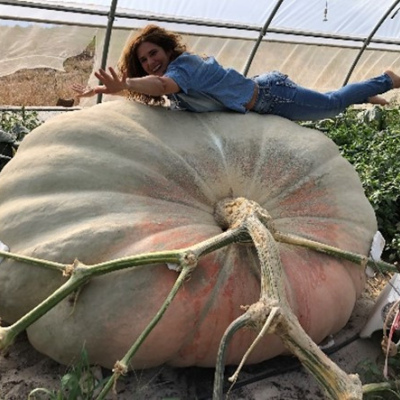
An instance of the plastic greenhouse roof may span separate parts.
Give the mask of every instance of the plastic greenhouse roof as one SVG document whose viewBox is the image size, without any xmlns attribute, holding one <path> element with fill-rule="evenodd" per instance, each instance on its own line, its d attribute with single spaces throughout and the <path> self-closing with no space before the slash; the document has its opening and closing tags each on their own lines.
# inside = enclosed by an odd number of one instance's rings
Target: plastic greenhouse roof
<svg viewBox="0 0 400 400">
<path fill-rule="evenodd" d="M 116 4 L 114 26 L 131 28 L 141 26 L 149 21 L 158 21 L 164 23 L 176 23 L 176 30 L 214 35 L 256 37 L 277 8 L 269 27 L 269 31 L 281 34 L 281 38 L 294 32 L 300 41 L 312 34 L 320 36 L 317 42 L 324 43 L 329 39 L 323 36 L 345 37 L 366 38 L 374 31 L 382 18 L 386 17 L 374 35 L 374 39 L 400 43 L 400 11 L 399 13 L 400 1 L 380 0 L 299 0 L 268 1 L 252 0 L 248 1 L 238 0 L 172 0 L 167 2 L 163 0 L 142 1 L 136 0 L 121 0 L 117 1 L 107 0 L 84 0 L 63 2 L 52 0 L 9 0 L 0 2 L 0 13 L 2 20 L 32 20 L 50 22 L 63 22 L 103 26 L 107 25 L 107 15 L 111 7 Z M 68 8 L 74 11 L 67 12 Z"/>
<path fill-rule="evenodd" d="M 114 63 L 130 31 L 152 22 L 188 35 L 195 50 L 213 54 L 227 66 L 232 66 L 245 73 L 260 73 L 270 69 L 278 69 L 290 74 L 296 73 L 301 83 L 310 87 L 329 90 L 348 81 L 351 77 L 359 80 L 388 68 L 400 70 L 400 0 L 280 0 L 272 1 L 250 0 L 151 0 L 72 0 L 66 1 L 44 0 L 0 0 L 0 76 L 12 73 L 21 68 L 34 68 L 40 65 L 60 69 L 67 56 L 78 54 L 93 36 L 97 37 L 98 55 L 103 54 L 102 65 Z M 38 26 L 42 29 L 56 27 L 54 34 L 41 37 Z M 23 32 L 11 33 L 10 28 L 24 28 Z M 20 35 L 23 44 L 10 43 Z M 67 32 L 65 26 L 74 28 Z M 35 26 L 31 31 L 26 29 Z"/>
</svg>

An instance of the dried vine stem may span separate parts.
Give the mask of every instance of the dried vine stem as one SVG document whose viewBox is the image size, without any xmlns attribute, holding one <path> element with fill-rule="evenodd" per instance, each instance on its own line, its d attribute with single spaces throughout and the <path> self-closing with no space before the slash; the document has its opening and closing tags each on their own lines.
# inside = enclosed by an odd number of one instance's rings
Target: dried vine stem
<svg viewBox="0 0 400 400">
<path fill-rule="evenodd" d="M 242 326 L 254 327 L 263 333 L 277 334 L 281 339 L 286 347 L 295 355 L 316 379 L 325 391 L 328 398 L 335 399 L 357 400 L 362 399 L 362 384 L 357 375 L 348 375 L 326 356 L 304 331 L 297 318 L 292 312 L 285 293 L 284 282 L 284 272 L 281 262 L 278 248 L 273 235 L 275 231 L 271 217 L 258 204 L 242 198 L 228 200 L 220 204 L 217 210 L 225 224 L 232 227 L 244 226 L 256 247 L 261 266 L 261 289 L 260 300 L 248 307 L 246 313 L 231 324 L 225 333 L 224 338 L 231 338 L 236 331 Z M 217 358 L 217 364 L 214 382 L 213 400 L 220 400 L 223 396 L 223 388 L 222 384 L 226 350 L 228 345 L 228 340 L 223 340 L 221 344 Z M 236 381 L 242 363 L 231 380 Z M 261 339 L 260 334 L 255 340 Z"/>
<path fill-rule="evenodd" d="M 374 269 L 389 271 L 397 271 L 396 267 L 388 263 L 372 261 L 363 256 L 293 235 L 285 234 L 274 229 L 271 217 L 256 203 L 242 198 L 221 203 L 225 216 L 219 221 L 228 231 L 188 248 L 172 251 L 149 253 L 117 259 L 89 266 L 76 261 L 71 265 L 62 264 L 20 255 L 8 252 L 0 251 L 0 256 L 29 264 L 60 271 L 69 279 L 50 296 L 19 320 L 9 327 L 0 327 L 0 350 L 7 348 L 13 341 L 15 337 L 71 293 L 80 288 L 93 277 L 128 268 L 136 268 L 158 263 L 180 264 L 181 273 L 174 286 L 159 311 L 121 361 L 116 363 L 113 375 L 101 392 L 99 399 L 104 398 L 120 376 L 127 370 L 130 361 L 145 339 L 164 314 L 183 282 L 193 269 L 199 257 L 235 242 L 253 242 L 257 249 L 262 269 L 261 296 L 258 302 L 250 306 L 244 314 L 230 325 L 222 339 L 217 363 L 214 390 L 214 399 L 221 399 L 225 352 L 226 347 L 234 333 L 243 326 L 257 326 L 260 331 L 257 341 L 267 332 L 274 332 L 280 336 L 288 348 L 295 354 L 312 373 L 325 389 L 329 397 L 336 399 L 362 399 L 361 386 L 357 376 L 345 374 L 321 351 L 302 329 L 297 319 L 291 311 L 286 298 L 283 286 L 283 271 L 275 241 L 306 247 L 320 252 L 351 261 L 362 266 L 370 265 Z M 196 262 L 188 266 L 187 257 L 194 257 Z M 221 210 L 217 210 L 216 219 L 221 218 Z M 241 366 L 231 380 L 236 380 Z M 374 388 L 366 388 L 368 392 Z M 252 345 L 246 355 L 251 351 Z"/>
<path fill-rule="evenodd" d="M 122 360 L 116 362 L 113 370 L 113 374 L 104 386 L 101 392 L 97 398 L 97 400 L 103 400 L 116 383 L 120 376 L 126 374 L 131 360 L 147 337 L 160 320 L 183 284 L 188 278 L 197 265 L 197 258 L 194 253 L 187 253 L 182 261 L 180 265 L 182 269 L 174 285 L 160 309 L 125 355 Z"/>
<path fill-rule="evenodd" d="M 273 234 L 275 241 L 307 248 L 321 253 L 326 254 L 342 259 L 350 261 L 363 267 L 369 266 L 377 272 L 400 272 L 400 267 L 391 264 L 381 260 L 376 260 L 351 252 L 342 250 L 335 247 L 290 234 L 288 234 L 277 231 Z"/>
<path fill-rule="evenodd" d="M 397 390 L 398 391 L 400 387 L 400 380 L 395 380 L 395 381 L 376 383 L 367 384 L 363 385 L 363 394 L 375 393 L 380 392 L 386 391 Z"/>
<path fill-rule="evenodd" d="M 135 256 L 126 257 L 93 265 L 86 265 L 76 260 L 73 264 L 69 265 L 50 262 L 44 260 L 16 255 L 12 253 L 4 252 L 0 252 L 0 256 L 6 257 L 34 265 L 61 271 L 69 279 L 46 299 L 25 315 L 13 324 L 7 327 L 0 327 L 0 351 L 4 350 L 12 344 L 15 338 L 37 320 L 69 295 L 81 287 L 93 277 L 102 275 L 123 269 L 132 268 L 139 268 L 150 264 L 169 263 L 181 265 L 181 261 L 184 260 L 188 253 L 192 253 L 197 257 L 207 254 L 232 242 L 238 241 L 243 234 L 242 230 L 239 228 L 221 234 L 185 249 L 171 251 L 148 253 Z"/>
</svg>

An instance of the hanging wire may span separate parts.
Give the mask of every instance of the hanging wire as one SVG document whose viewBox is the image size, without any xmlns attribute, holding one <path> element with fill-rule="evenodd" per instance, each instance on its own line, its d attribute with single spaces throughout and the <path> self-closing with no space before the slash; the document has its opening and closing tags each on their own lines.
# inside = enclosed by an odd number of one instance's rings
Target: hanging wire
<svg viewBox="0 0 400 400">
<path fill-rule="evenodd" d="M 327 19 L 328 9 L 328 0 L 326 0 L 326 2 L 324 12 L 324 16 L 323 20 L 324 22 L 329 20 Z"/>
</svg>

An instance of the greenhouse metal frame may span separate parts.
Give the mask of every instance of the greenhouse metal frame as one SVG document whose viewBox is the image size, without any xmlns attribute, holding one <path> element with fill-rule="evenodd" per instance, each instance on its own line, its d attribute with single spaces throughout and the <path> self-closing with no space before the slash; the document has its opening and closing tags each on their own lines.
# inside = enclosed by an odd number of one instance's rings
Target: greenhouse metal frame
<svg viewBox="0 0 400 400">
<path fill-rule="evenodd" d="M 99 0 L 97 5 L 81 2 L 32 1 L 18 0 L 0 0 L 0 22 L 35 24 L 57 26 L 69 26 L 104 29 L 104 39 L 98 51 L 101 56 L 96 67 L 105 68 L 110 62 L 110 50 L 112 37 L 118 30 L 127 32 L 153 22 L 196 37 L 200 35 L 206 40 L 212 38 L 246 41 L 246 53 L 240 52 L 240 66 L 233 65 L 247 76 L 263 43 L 267 41 L 278 43 L 292 43 L 296 46 L 303 45 L 344 48 L 351 49 L 352 60 L 346 64 L 346 71 L 341 64 L 341 86 L 348 83 L 364 54 L 371 49 L 387 54 L 391 52 L 396 55 L 391 65 L 400 67 L 400 60 L 396 53 L 400 46 L 400 12 L 400 0 L 390 2 L 382 0 L 378 11 L 374 0 L 350 0 L 348 3 L 363 4 L 363 11 L 374 10 L 367 29 L 361 34 L 356 28 L 353 34 L 349 30 L 332 32 L 311 26 L 307 29 L 302 29 L 289 21 L 284 24 L 275 23 L 278 15 L 284 20 L 285 12 L 284 7 L 295 14 L 300 12 L 305 0 L 290 0 L 264 1 L 267 11 L 263 20 L 259 19 L 257 23 L 227 20 L 221 19 L 233 3 L 237 6 L 238 2 L 221 1 L 207 2 L 209 8 L 211 4 L 222 6 L 222 12 L 214 18 L 204 18 L 204 14 L 197 14 L 195 9 L 191 15 L 179 12 L 181 5 L 190 2 L 174 1 L 175 9 L 171 8 L 170 14 L 151 9 L 150 2 L 146 2 L 148 9 L 137 11 L 137 1 L 113 0 L 109 1 Z M 341 0 L 315 0 L 308 3 L 308 16 L 314 8 L 320 17 L 323 8 L 323 21 L 327 21 L 332 7 L 347 3 Z M 253 0 L 247 3 L 246 11 L 249 4 L 253 6 L 260 3 Z M 315 17 L 310 16 L 310 21 L 316 21 Z M 131 3 L 136 9 L 128 9 Z M 388 30 L 381 31 L 387 24 Z M 310 85 L 322 90 L 318 85 Z M 2 62 L 0 58 L 0 77 Z M 155 4 L 163 6 L 160 1 Z M 102 101 L 99 96 L 97 102 Z M 350 15 L 346 18 L 351 21 Z"/>
</svg>

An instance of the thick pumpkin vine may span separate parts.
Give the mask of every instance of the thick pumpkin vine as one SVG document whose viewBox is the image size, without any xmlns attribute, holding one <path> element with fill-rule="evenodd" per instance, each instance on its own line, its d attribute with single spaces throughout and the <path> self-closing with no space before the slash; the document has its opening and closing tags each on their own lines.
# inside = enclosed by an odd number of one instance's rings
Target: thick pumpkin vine
<svg viewBox="0 0 400 400">
<path fill-rule="evenodd" d="M 80 345 L 89 324 L 85 312 L 94 305 L 103 309 L 94 319 L 100 324 L 98 331 L 107 335 L 87 347 L 92 362 L 107 366 L 114 360 L 113 375 L 97 398 L 103 399 L 121 375 L 131 368 L 145 367 L 165 362 L 164 358 L 154 359 L 149 349 L 157 347 L 157 355 L 174 360 L 173 365 L 215 365 L 214 400 L 221 398 L 225 362 L 240 365 L 231 382 L 236 380 L 242 364 L 274 356 L 268 345 L 278 336 L 286 348 L 295 354 L 317 380 L 330 399 L 361 399 L 364 392 L 378 389 L 362 385 L 357 375 L 347 375 L 314 344 L 332 330 L 338 330 L 347 321 L 342 309 L 351 311 L 367 265 L 393 271 L 393 265 L 370 260 L 365 254 L 375 226 L 369 206 L 362 196 L 356 174 L 340 157 L 335 146 L 321 134 L 277 118 L 247 117 L 228 115 L 197 116 L 169 113 L 123 102 L 112 102 L 56 119 L 31 133 L 23 143 L 15 158 L 6 167 L 0 181 L 0 239 L 10 246 L 10 251 L 0 251 L 0 257 L 7 259 L 0 267 L 0 304 L 9 326 L 0 328 L 0 348 L 6 349 L 18 334 L 27 329 L 30 341 L 40 350 L 49 349 L 51 357 L 65 363 Z M 200 350 L 193 348 L 190 332 L 175 342 L 186 341 L 178 350 L 178 356 L 166 352 L 165 345 L 169 319 L 174 317 L 203 336 L 202 325 L 209 329 L 209 319 L 222 333 L 218 351 L 209 355 L 205 349 L 218 347 L 219 338 L 208 338 Z M 320 287 L 304 292 L 302 287 L 296 287 L 296 274 L 307 274 L 303 287 L 311 281 L 323 287 L 328 282 L 343 300 L 335 321 L 317 325 L 319 305 L 312 302 L 337 297 L 322 290 L 320 297 L 314 297 Z M 118 163 L 115 175 L 99 170 L 98 162 L 103 159 Z M 216 308 L 207 298 L 235 300 L 232 310 Z M 204 293 L 206 298 L 198 313 L 185 315 L 195 306 L 185 308 L 189 298 L 198 301 Z M 102 209 L 106 199 L 110 216 L 98 225 L 93 209 Z M 48 140 L 48 158 L 37 160 L 38 142 Z M 242 341 L 249 349 L 236 354 L 227 348 L 236 340 Z M 115 297 L 119 302 L 118 313 L 107 313 L 107 306 Z M 34 177 L 20 175 L 21 165 L 27 163 Z M 245 276 L 242 298 L 236 299 L 232 292 L 239 289 Z M 32 299 L 26 302 L 17 296 L 21 287 Z M 144 319 L 134 332 L 130 318 Z M 139 306 L 135 308 L 129 297 L 134 289 Z M 123 346 L 118 347 L 120 330 L 125 330 Z M 252 327 L 258 334 L 242 333 L 244 327 Z M 311 301 L 310 316 L 301 307 Z M 135 338 L 127 352 L 126 336 Z M 118 339 L 109 345 L 107 331 Z M 110 193 L 99 196 L 98 191 L 105 186 Z M 350 290 L 349 275 L 358 289 Z M 130 229 L 130 214 L 134 228 L 130 235 L 124 224 Z M 309 215 L 311 208 L 317 212 L 315 220 Z M 354 247 L 358 251 L 342 250 L 342 246 Z M 107 300 L 100 305 L 96 293 Z M 236 303 L 244 307 L 243 314 L 236 309 Z M 78 200 L 77 209 L 67 199 Z M 230 173 L 219 179 L 221 169 Z M 257 286 L 260 291 L 258 298 L 252 292 Z M 92 189 L 95 196 L 86 207 Z M 235 254 L 247 255 L 242 262 Z M 36 281 L 44 293 L 37 293 Z M 61 301 L 73 295 L 73 302 Z M 131 162 L 135 165 L 132 171 L 126 167 Z M 346 278 L 333 282 L 342 273 Z M 298 248 L 306 249 L 297 257 Z M 166 150 L 165 140 L 172 142 Z M 123 170 L 129 178 L 119 176 Z M 162 305 L 152 298 L 163 299 Z M 126 207 L 129 212 L 119 215 Z"/>
<path fill-rule="evenodd" d="M 217 207 L 217 218 L 225 226 L 229 227 L 226 232 L 189 248 L 173 251 L 143 254 L 90 266 L 84 265 L 77 260 L 71 266 L 23 256 L 0 250 L 0 256 L 59 271 L 69 279 L 57 291 L 18 321 L 10 326 L 0 328 L 0 350 L 4 350 L 11 345 L 16 337 L 64 298 L 80 289 L 87 281 L 95 276 L 114 272 L 120 269 L 133 268 L 160 262 L 176 264 L 179 275 L 171 291 L 157 314 L 122 359 L 117 361 L 113 370 L 113 375 L 104 386 L 97 399 L 104 399 L 120 376 L 126 374 L 131 360 L 140 346 L 163 315 L 178 291 L 194 270 L 200 257 L 219 248 L 234 243 L 253 243 L 257 250 L 261 267 L 261 291 L 259 301 L 246 307 L 245 313 L 231 324 L 222 338 L 217 360 L 213 396 L 214 400 L 223 399 L 223 377 L 225 353 L 229 340 L 238 329 L 251 327 L 259 332 L 257 339 L 268 333 L 277 333 L 289 350 L 295 354 L 321 385 L 330 399 L 362 399 L 363 393 L 397 387 L 398 382 L 368 385 L 363 387 L 357 375 L 348 375 L 326 356 L 305 332 L 292 312 L 286 298 L 282 277 L 283 271 L 277 246 L 277 242 L 306 247 L 336 257 L 346 259 L 364 268 L 368 266 L 387 271 L 397 271 L 396 267 L 383 261 L 374 261 L 366 257 L 302 238 L 276 231 L 270 215 L 257 204 L 244 198 L 223 200 Z M 230 380 L 235 383 L 241 366 Z"/>
</svg>

